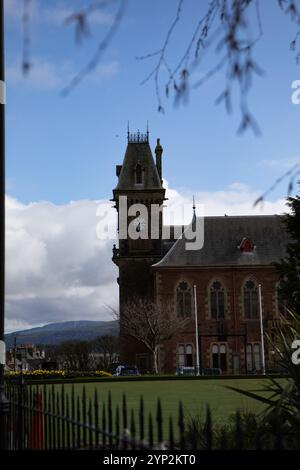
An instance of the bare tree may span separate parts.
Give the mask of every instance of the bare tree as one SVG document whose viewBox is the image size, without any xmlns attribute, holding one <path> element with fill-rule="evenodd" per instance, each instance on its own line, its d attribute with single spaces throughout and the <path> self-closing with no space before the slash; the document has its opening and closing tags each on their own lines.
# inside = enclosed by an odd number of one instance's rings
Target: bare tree
<svg viewBox="0 0 300 470">
<path fill-rule="evenodd" d="M 120 329 L 124 334 L 136 339 L 144 345 L 152 355 L 153 361 L 153 368 L 156 375 L 159 371 L 159 349 L 165 341 L 171 339 L 186 327 L 187 320 L 178 317 L 171 307 L 164 307 L 158 304 L 152 302 L 146 299 L 140 298 L 128 302 L 124 307 L 121 314 L 114 311 L 114 315 L 120 324 Z"/>
<path fill-rule="evenodd" d="M 66 341 L 57 346 L 55 355 L 57 359 L 63 366 L 65 368 L 69 370 L 89 370 L 90 366 L 90 352 L 91 348 L 89 343 L 86 341 Z"/>
<path fill-rule="evenodd" d="M 96 338 L 93 342 L 92 347 L 94 352 L 93 357 L 93 364 L 95 368 L 100 368 L 104 370 L 109 370 L 115 361 L 119 354 L 119 337 L 111 335 L 103 335 L 105 336 L 100 336 Z M 98 357 L 97 353 L 101 355 L 102 356 Z"/>
</svg>

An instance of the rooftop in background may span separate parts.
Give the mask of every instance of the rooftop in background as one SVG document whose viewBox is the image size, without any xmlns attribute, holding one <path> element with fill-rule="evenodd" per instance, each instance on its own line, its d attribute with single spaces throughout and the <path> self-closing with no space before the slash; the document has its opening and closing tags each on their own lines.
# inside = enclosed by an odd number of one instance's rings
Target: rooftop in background
<svg viewBox="0 0 300 470">
<path fill-rule="evenodd" d="M 186 238 L 184 236 L 176 241 L 173 246 L 160 262 L 153 265 L 158 268 L 184 266 L 198 266 L 202 267 L 209 266 L 256 266 L 260 265 L 268 266 L 280 261 L 286 254 L 286 245 L 288 240 L 288 236 L 279 216 L 271 216 L 228 216 L 204 217 L 204 244 L 202 249 L 196 250 L 186 250 Z M 241 251 L 241 242 L 245 239 L 249 239 L 253 243 L 254 249 L 250 252 Z"/>
</svg>

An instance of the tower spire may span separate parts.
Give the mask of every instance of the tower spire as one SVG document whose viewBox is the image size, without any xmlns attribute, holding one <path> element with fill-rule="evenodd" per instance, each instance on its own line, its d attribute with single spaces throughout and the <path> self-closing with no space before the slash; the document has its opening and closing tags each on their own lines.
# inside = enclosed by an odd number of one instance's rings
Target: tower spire
<svg viewBox="0 0 300 470">
<path fill-rule="evenodd" d="M 129 143 L 130 132 L 129 127 L 129 121 L 128 119 L 127 126 L 127 137 Z"/>
<path fill-rule="evenodd" d="M 193 216 L 196 216 L 196 211 L 195 200 L 194 193 L 193 195 Z"/>
<path fill-rule="evenodd" d="M 157 138 L 157 144 L 155 149 L 156 159 L 156 165 L 158 173 L 162 184 L 162 157 L 163 149 L 161 145 L 160 140 L 161 139 Z"/>
</svg>

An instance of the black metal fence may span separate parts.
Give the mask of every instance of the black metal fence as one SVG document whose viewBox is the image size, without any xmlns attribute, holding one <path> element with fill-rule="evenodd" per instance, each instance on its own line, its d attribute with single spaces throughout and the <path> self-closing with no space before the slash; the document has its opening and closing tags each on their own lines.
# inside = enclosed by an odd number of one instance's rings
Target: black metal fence
<svg viewBox="0 0 300 470">
<path fill-rule="evenodd" d="M 186 448 L 184 419 L 182 403 L 179 403 L 178 421 L 175 426 L 170 416 L 166 432 L 160 399 L 157 400 L 156 415 L 154 419 L 151 413 L 146 414 L 143 397 L 140 400 L 138 413 L 128 407 L 125 393 L 121 405 L 113 405 L 110 391 L 107 400 L 100 402 L 97 389 L 95 389 L 93 397 L 87 397 L 85 386 L 82 387 L 82 393 L 78 396 L 73 384 L 70 391 L 66 391 L 66 385 L 32 385 L 7 383 L 6 392 L 10 405 L 10 410 L 8 422 L 8 448 L 12 450 L 23 450 L 27 449 L 38 450 L 73 449 L 178 449 Z"/>
<path fill-rule="evenodd" d="M 173 417 L 164 417 L 160 400 L 158 398 L 155 416 L 145 410 L 143 397 L 141 396 L 138 411 L 129 408 L 124 394 L 121 406 L 117 404 L 113 405 L 110 392 L 107 399 L 100 401 L 96 387 L 93 397 L 87 396 L 84 385 L 79 396 L 73 385 L 66 391 L 67 385 L 33 385 L 22 383 L 7 383 L 6 391 L 10 404 L 10 411 L 7 426 L 8 448 L 12 450 L 101 449 L 111 450 L 118 449 L 169 449 L 173 450 L 220 449 L 239 449 L 252 448 L 256 449 L 267 448 L 284 448 L 284 428 L 279 422 L 266 444 L 258 431 L 253 442 L 249 444 L 249 439 L 240 414 L 236 413 L 231 434 L 225 428 L 216 430 L 213 426 L 211 412 L 207 406 L 205 419 L 200 427 L 196 417 L 184 416 L 183 404 L 179 401 L 177 420 L 173 423 Z M 251 433 L 255 425 L 250 424 Z"/>
</svg>

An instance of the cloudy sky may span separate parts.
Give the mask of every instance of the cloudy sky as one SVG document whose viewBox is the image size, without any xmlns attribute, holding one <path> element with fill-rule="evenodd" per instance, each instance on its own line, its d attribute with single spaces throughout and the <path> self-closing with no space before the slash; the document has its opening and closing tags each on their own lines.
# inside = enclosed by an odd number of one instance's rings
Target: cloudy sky
<svg viewBox="0 0 300 470">
<path fill-rule="evenodd" d="M 261 129 L 260 138 L 249 132 L 240 135 L 236 133 L 240 118 L 237 100 L 232 115 L 213 103 L 224 87 L 224 76 L 220 73 L 200 89 L 192 91 L 186 105 L 174 107 L 171 99 L 164 103 L 165 114 L 158 113 L 154 82 L 140 85 L 155 64 L 154 60 L 140 61 L 136 57 L 159 49 L 176 12 L 177 0 L 130 0 L 124 19 L 113 41 L 95 70 L 66 97 L 62 97 L 61 91 L 94 52 L 97 42 L 112 24 L 114 8 L 98 11 L 91 18 L 89 39 L 79 46 L 74 43 L 74 29 L 63 21 L 76 8 L 88 3 L 78 0 L 52 1 L 32 0 L 30 43 L 31 72 L 26 79 L 21 74 L 22 46 L 22 0 L 5 0 L 6 8 L 7 121 L 7 283 L 6 330 L 10 331 L 57 321 L 80 319 L 110 319 L 107 305 L 117 306 L 117 271 L 110 259 L 113 240 L 100 240 L 96 238 L 97 210 L 107 204 L 116 183 L 115 164 L 121 164 L 126 146 L 126 132 L 128 119 L 132 130 L 145 129 L 148 119 L 152 147 L 159 136 L 164 147 L 163 170 L 168 188 L 169 208 L 191 202 L 193 193 L 207 215 L 282 213 L 287 183 L 280 185 L 271 193 L 262 207 L 253 208 L 253 201 L 280 176 L 299 160 L 299 129 L 300 107 L 291 103 L 291 83 L 300 77 L 300 70 L 289 47 L 295 31 L 294 25 L 279 10 L 276 2 L 262 2 L 262 16 L 264 35 L 257 47 L 255 56 L 265 75 L 256 79 L 250 93 L 250 107 Z M 188 41 L 191 29 L 207 3 L 190 0 L 183 5 L 181 21 L 170 45 L 170 61 L 174 63 Z M 196 71 L 195 80 L 207 72 L 209 64 L 204 63 L 203 68 Z M 116 218 L 112 208 L 107 216 L 113 228 Z"/>
</svg>

